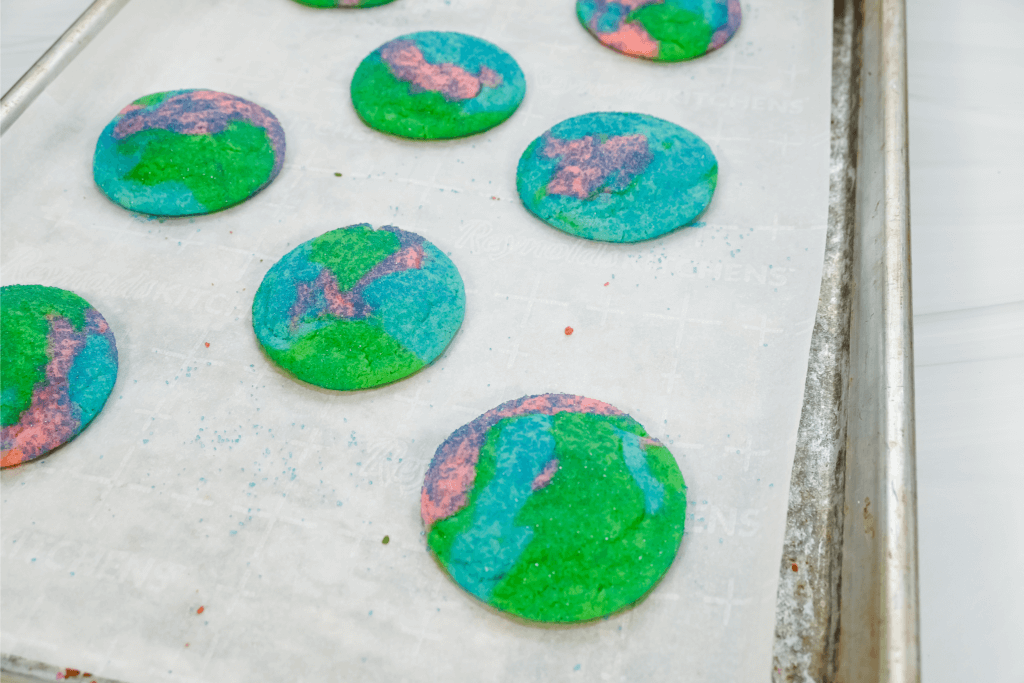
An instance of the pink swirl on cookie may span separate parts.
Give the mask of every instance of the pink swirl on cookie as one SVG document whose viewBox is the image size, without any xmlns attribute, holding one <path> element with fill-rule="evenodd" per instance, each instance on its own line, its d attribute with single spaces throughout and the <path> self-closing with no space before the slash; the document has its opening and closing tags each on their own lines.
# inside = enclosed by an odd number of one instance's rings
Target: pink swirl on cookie
<svg viewBox="0 0 1024 683">
<path fill-rule="evenodd" d="M 627 13 L 648 5 L 659 4 L 665 0 L 597 0 L 594 14 L 590 22 L 590 29 L 600 38 L 601 42 L 623 53 L 645 57 L 653 59 L 657 57 L 659 50 L 659 44 L 640 23 L 623 21 L 613 32 L 601 32 L 598 27 L 602 18 L 609 10 L 609 4 L 615 4 L 624 8 Z"/>
<path fill-rule="evenodd" d="M 230 94 L 206 90 L 188 90 L 173 95 L 162 101 L 154 108 L 132 104 L 122 110 L 119 114 L 120 119 L 113 129 L 112 138 L 120 140 L 139 132 L 151 129 L 162 129 L 189 135 L 213 135 L 221 132 L 233 121 L 245 121 L 265 130 L 275 154 L 275 164 L 271 177 L 278 173 L 284 161 L 285 145 L 284 131 L 274 115 L 257 104 Z"/>
<path fill-rule="evenodd" d="M 630 11 L 632 11 L 645 6 L 656 4 L 662 4 L 665 0 L 610 0 Z M 608 3 L 609 2 L 599 3 L 599 7 L 602 4 L 606 6 Z"/>
<path fill-rule="evenodd" d="M 559 158 L 559 163 L 551 180 L 547 186 L 548 193 L 586 199 L 603 185 L 606 193 L 626 188 L 635 176 L 643 172 L 653 159 L 646 136 L 640 134 L 613 136 L 601 143 L 596 136 L 585 136 L 579 139 L 567 140 L 553 137 L 546 132 L 542 154 L 549 159 Z"/>
<path fill-rule="evenodd" d="M 382 230 L 390 231 L 398 237 L 400 242 L 400 248 L 376 265 L 360 279 L 353 289 L 361 290 L 372 281 L 393 273 L 421 268 L 424 255 L 423 238 L 415 234 L 400 230 L 392 226 L 382 226 Z"/>
<path fill-rule="evenodd" d="M 622 24 L 615 32 L 599 34 L 602 42 L 610 47 L 626 54 L 640 56 L 653 59 L 658 56 L 660 46 L 658 42 L 654 40 L 643 26 L 635 21 Z"/>
<path fill-rule="evenodd" d="M 428 531 L 434 522 L 457 513 L 467 502 L 466 493 L 473 485 L 480 450 L 490 429 L 502 419 L 530 414 L 552 415 L 566 411 L 613 416 L 625 416 L 623 412 L 605 402 L 569 394 L 545 394 L 524 397 L 507 402 L 489 411 L 455 431 L 437 450 L 426 474 L 421 495 L 421 516 Z M 535 488 L 541 488 L 549 482 L 557 469 L 557 460 L 551 460 L 555 464 L 546 481 L 541 479 L 552 465 L 550 461 L 533 483 Z"/>
<path fill-rule="evenodd" d="M 497 87 L 503 82 L 501 74 L 485 66 L 481 66 L 479 74 L 475 75 L 457 65 L 448 63 L 434 64 L 427 62 L 418 46 L 411 40 L 395 39 L 383 45 L 380 49 L 381 58 L 389 67 L 394 76 L 399 80 L 410 83 L 421 90 L 440 93 L 449 101 L 457 101 L 471 99 L 478 95 L 482 86 Z"/>
<path fill-rule="evenodd" d="M 293 332 L 311 312 L 315 314 L 326 312 L 343 319 L 367 318 L 371 311 L 370 307 L 357 292 L 350 291 L 340 292 L 336 276 L 330 269 L 324 268 L 311 283 L 299 282 L 296 287 L 297 295 L 289 311 L 289 326 Z M 317 292 L 322 292 L 327 308 L 319 310 Z"/>
<path fill-rule="evenodd" d="M 536 491 L 546 487 L 551 481 L 559 468 L 559 460 L 555 458 L 547 463 L 544 468 L 531 483 L 531 490 Z"/>
<path fill-rule="evenodd" d="M 68 376 L 76 356 L 85 345 L 87 334 L 76 332 L 68 320 L 60 315 L 47 315 L 50 327 L 47 348 L 50 359 L 46 366 L 45 374 L 46 380 L 35 387 L 29 408 L 22 413 L 17 424 L 3 427 L 0 441 L 3 445 L 3 454 L 0 466 L 7 467 L 32 459 L 54 449 L 72 438 L 80 428 L 80 416 L 69 396 Z M 102 335 L 106 330 L 106 324 L 104 320 L 102 330 L 97 329 Z"/>
</svg>

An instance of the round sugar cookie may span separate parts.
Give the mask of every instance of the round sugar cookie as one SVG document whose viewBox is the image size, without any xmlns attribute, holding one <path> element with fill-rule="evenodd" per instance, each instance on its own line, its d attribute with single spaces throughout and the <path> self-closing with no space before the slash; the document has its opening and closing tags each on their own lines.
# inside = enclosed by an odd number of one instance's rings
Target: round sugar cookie
<svg viewBox="0 0 1024 683">
<path fill-rule="evenodd" d="M 374 7 L 390 3 L 394 0 L 294 0 L 298 3 L 312 7 L 319 8 L 348 8 L 353 9 Z"/>
<path fill-rule="evenodd" d="M 685 482 L 671 453 L 632 418 L 607 403 L 568 394 L 547 394 L 508 401 L 458 429 L 437 450 L 426 474 L 421 496 L 421 513 L 429 547 L 442 566 L 461 587 L 490 606 L 523 618 L 543 622 L 580 622 L 608 615 L 640 601 L 667 571 L 677 553 L 683 534 L 686 509 Z"/>
<path fill-rule="evenodd" d="M 700 137 L 673 123 L 646 114 L 602 112 L 582 115 L 559 123 L 531 143 L 520 158 L 517 174 L 517 190 L 527 209 L 552 226 L 571 234 L 588 239 L 612 242 L 634 242 L 654 238 L 693 222 L 708 206 L 717 183 L 718 165 L 712 150 Z"/>
<path fill-rule="evenodd" d="M 722 46 L 733 36 L 741 22 L 741 8 L 739 0 L 577 0 L 577 15 L 582 25 L 603 44 L 626 55 L 658 61 L 675 62 L 696 58 Z"/>
<path fill-rule="evenodd" d="M 118 114 L 98 137 L 93 166 L 95 182 L 111 200 L 129 210 L 157 216 L 182 216 L 212 213 L 242 202 L 269 184 L 281 170 L 285 154 L 285 134 L 273 113 L 252 102 L 229 94 L 202 89 L 160 92 L 137 99 Z"/>
<path fill-rule="evenodd" d="M 357 114 L 369 127 L 397 136 L 416 139 L 448 139 L 472 135 L 494 127 L 512 115 L 524 97 L 526 84 L 522 71 L 511 56 L 493 44 L 478 38 L 454 32 L 421 32 L 401 36 L 382 45 L 362 61 L 351 80 L 351 98 Z"/>
<path fill-rule="evenodd" d="M 447 256 L 421 236 L 388 225 L 376 230 L 366 223 L 329 231 L 300 245 L 280 259 L 266 274 L 255 296 L 252 311 L 254 332 L 267 354 L 275 363 L 305 382 L 329 389 L 356 390 L 387 384 L 413 374 L 436 359 L 453 339 L 464 317 L 465 299 L 463 282 L 457 268 Z"/>
<path fill-rule="evenodd" d="M 47 454 L 72 439 L 100 412 L 114 385 L 117 376 L 118 356 L 114 336 L 103 316 L 84 299 L 66 290 L 38 285 L 11 285 L 0 288 L 0 384 L 2 388 L 2 450 L 0 466 L 6 468 Z"/>
</svg>

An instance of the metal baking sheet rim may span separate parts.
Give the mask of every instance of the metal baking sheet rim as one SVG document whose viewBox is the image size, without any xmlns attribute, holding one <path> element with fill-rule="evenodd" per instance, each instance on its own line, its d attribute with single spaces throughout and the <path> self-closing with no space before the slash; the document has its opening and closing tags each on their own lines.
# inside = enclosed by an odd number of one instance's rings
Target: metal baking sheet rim
<svg viewBox="0 0 1024 683">
<path fill-rule="evenodd" d="M 910 682 L 920 679 L 917 579 L 912 320 L 909 247 L 909 171 L 907 151 L 905 0 L 835 0 L 833 62 L 830 203 L 824 273 L 812 341 L 790 498 L 776 612 L 773 681 L 801 680 Z M 4 96 L 0 105 L 0 133 L 8 127 L 129 0 L 97 0 Z M 2 683 L 51 679 L 64 670 L 6 654 L 2 655 Z"/>
<path fill-rule="evenodd" d="M 835 0 L 830 198 L 829 221 L 822 284 L 812 341 L 790 496 L 778 594 L 772 680 L 777 682 L 798 680 L 901 683 L 920 681 L 913 368 L 907 115 L 906 17 L 904 0 Z"/>
</svg>

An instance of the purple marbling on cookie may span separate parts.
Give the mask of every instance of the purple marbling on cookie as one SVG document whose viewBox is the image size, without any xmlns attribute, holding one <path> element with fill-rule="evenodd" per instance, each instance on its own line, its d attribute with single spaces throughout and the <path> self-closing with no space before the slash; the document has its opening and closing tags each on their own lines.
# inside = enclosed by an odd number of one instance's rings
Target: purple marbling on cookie
<svg viewBox="0 0 1024 683">
<path fill-rule="evenodd" d="M 727 24 L 715 32 L 709 45 L 708 50 L 714 50 L 723 46 L 732 36 L 736 32 L 740 25 L 742 17 L 742 10 L 739 0 L 728 0 L 727 10 L 728 14 Z"/>
<path fill-rule="evenodd" d="M 500 74 L 484 65 L 480 67 L 479 73 L 475 75 L 455 64 L 448 63 L 432 64 L 426 61 L 421 51 L 412 40 L 394 39 L 380 48 L 381 59 L 389 66 L 397 79 L 410 83 L 420 90 L 440 93 L 449 101 L 460 101 L 474 98 L 478 95 L 483 85 L 493 88 L 502 84 L 503 78 Z"/>
<path fill-rule="evenodd" d="M 603 185 L 606 192 L 621 190 L 627 187 L 634 177 L 642 173 L 653 159 L 646 136 L 640 134 L 612 136 L 601 142 L 596 136 L 586 136 L 580 139 L 568 140 L 553 137 L 550 133 L 545 133 L 542 154 L 548 159 L 560 158 L 555 174 L 547 187 L 548 193 L 585 199 Z"/>
<path fill-rule="evenodd" d="M 283 164 L 285 149 L 285 135 L 280 123 L 270 112 L 254 103 L 226 93 L 204 90 L 192 90 L 171 96 L 164 100 L 154 109 L 134 103 L 127 106 L 119 113 L 120 119 L 114 128 L 112 137 L 116 140 L 121 140 L 133 134 L 150 129 L 162 129 L 188 135 L 212 135 L 222 132 L 232 120 L 246 121 L 265 130 L 275 152 L 275 164 L 272 175 L 276 175 Z"/>
<path fill-rule="evenodd" d="M 364 319 L 373 313 L 373 309 L 363 298 L 364 290 L 377 280 L 392 274 L 421 268 L 424 256 L 424 238 L 416 234 L 398 229 L 392 226 L 385 226 L 381 228 L 397 236 L 400 245 L 399 250 L 388 256 L 360 278 L 358 282 L 345 292 L 340 291 L 336 277 L 330 269 L 324 268 L 311 284 L 298 283 L 296 301 L 289 312 L 290 326 L 294 331 L 302 320 L 326 312 L 345 320 L 355 320 Z M 320 295 L 324 302 L 323 308 L 318 309 Z"/>
</svg>

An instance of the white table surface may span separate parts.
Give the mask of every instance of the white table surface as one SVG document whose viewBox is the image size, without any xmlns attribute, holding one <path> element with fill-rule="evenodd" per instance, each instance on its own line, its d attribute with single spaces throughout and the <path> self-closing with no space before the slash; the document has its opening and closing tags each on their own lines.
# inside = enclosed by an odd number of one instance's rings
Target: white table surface
<svg viewBox="0 0 1024 683">
<path fill-rule="evenodd" d="M 924 680 L 930 683 L 972 681 L 1019 683 L 1024 680 L 1024 582 L 1024 448 L 1017 428 L 1024 413 L 1024 89 L 1024 4 L 1017 0 L 907 0 L 910 95 L 911 172 L 922 652 Z M 5 92 L 88 5 L 90 0 L 1 0 L 0 5 L 0 90 Z"/>
<path fill-rule="evenodd" d="M 1024 4 L 1018 0 L 908 0 L 909 95 L 916 394 L 921 626 L 924 681 L 1024 682 L 1024 507 L 1024 448 L 1019 430 L 1024 418 L 1024 45 Z"/>
</svg>

